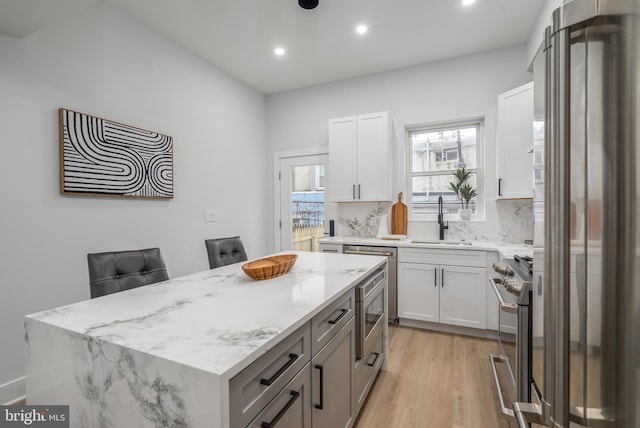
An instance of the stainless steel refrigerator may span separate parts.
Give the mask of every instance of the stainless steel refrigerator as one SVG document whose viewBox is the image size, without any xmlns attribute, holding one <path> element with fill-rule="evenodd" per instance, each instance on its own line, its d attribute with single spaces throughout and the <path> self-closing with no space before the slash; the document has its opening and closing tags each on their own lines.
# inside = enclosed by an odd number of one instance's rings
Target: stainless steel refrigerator
<svg viewBox="0 0 640 428">
<path fill-rule="evenodd" d="M 533 422 L 550 427 L 640 427 L 640 120 L 638 107 L 640 80 L 640 0 L 574 0 L 566 2 L 553 13 L 552 24 L 546 31 L 544 46 L 534 64 L 535 111 L 534 140 L 534 272 L 532 306 L 532 403 L 514 403 L 519 426 L 524 427 Z"/>
</svg>

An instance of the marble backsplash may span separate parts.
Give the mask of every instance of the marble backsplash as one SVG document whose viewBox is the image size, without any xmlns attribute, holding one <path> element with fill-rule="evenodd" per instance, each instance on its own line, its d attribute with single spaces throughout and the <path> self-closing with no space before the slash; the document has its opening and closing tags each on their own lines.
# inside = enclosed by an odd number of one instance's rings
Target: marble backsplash
<svg viewBox="0 0 640 428">
<path fill-rule="evenodd" d="M 449 228 L 445 233 L 445 239 L 501 242 L 518 244 L 533 239 L 533 200 L 501 200 L 487 202 L 485 220 L 461 221 L 456 218 L 448 219 Z M 387 214 L 390 219 L 391 202 L 371 203 L 344 203 L 338 204 L 336 234 L 340 236 L 374 237 L 378 234 L 380 216 Z M 413 239 L 438 239 L 438 225 L 434 221 L 410 220 L 408 224 L 408 238 Z"/>
</svg>

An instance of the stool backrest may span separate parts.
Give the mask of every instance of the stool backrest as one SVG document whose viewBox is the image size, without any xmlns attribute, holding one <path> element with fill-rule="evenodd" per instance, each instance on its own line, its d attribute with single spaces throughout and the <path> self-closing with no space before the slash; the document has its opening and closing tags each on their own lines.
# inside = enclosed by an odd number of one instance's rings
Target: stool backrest
<svg viewBox="0 0 640 428">
<path fill-rule="evenodd" d="M 88 254 L 88 263 L 90 283 L 91 298 L 98 297 L 138 287 L 167 280 L 169 279 L 166 267 L 159 248 L 152 248 L 148 249 L 98 253 Z"/>
<path fill-rule="evenodd" d="M 205 240 L 206 249 L 207 248 L 209 263 L 211 269 L 248 260 L 248 258 L 241 239 L 239 236 L 232 237 L 212 239 Z"/>
</svg>

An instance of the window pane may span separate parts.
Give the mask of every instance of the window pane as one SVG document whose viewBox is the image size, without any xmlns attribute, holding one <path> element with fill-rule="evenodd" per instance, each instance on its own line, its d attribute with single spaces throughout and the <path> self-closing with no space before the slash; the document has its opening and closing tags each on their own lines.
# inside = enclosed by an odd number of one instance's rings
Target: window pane
<svg viewBox="0 0 640 428">
<path fill-rule="evenodd" d="M 443 210 L 444 214 L 455 213 L 462 207 L 460 201 L 450 187 L 450 183 L 454 180 L 453 174 L 444 174 L 425 177 L 412 177 L 412 194 L 413 214 L 438 214 L 438 200 L 441 195 L 443 198 Z M 477 188 L 477 178 L 476 174 L 472 174 L 468 182 L 472 186 Z M 478 197 L 474 197 L 469 203 L 469 207 L 475 212 Z"/>
<path fill-rule="evenodd" d="M 304 227 L 324 226 L 324 190 L 317 190 L 317 182 L 320 177 L 324 178 L 323 167 L 322 169 L 315 165 L 309 166 L 295 166 L 291 167 L 292 186 L 291 191 L 291 203 L 292 211 L 291 215 L 293 227 L 293 249 L 301 249 L 296 246 L 296 238 L 300 237 L 297 229 Z M 323 175 L 319 175 L 321 171 Z M 325 233 L 323 229 L 321 233 Z"/>
<path fill-rule="evenodd" d="M 470 168 L 476 168 L 476 150 L 477 126 L 435 131 L 419 131 L 411 133 L 411 164 L 412 172 L 423 172 L 453 170 L 463 167 Z"/>
</svg>

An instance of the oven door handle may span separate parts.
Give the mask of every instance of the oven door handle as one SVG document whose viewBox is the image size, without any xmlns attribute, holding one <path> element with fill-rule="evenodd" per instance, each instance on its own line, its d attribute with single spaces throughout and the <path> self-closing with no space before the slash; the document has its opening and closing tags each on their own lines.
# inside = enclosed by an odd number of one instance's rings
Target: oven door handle
<svg viewBox="0 0 640 428">
<path fill-rule="evenodd" d="M 505 312 L 510 313 L 517 313 L 517 305 L 508 303 L 504 301 L 496 283 L 494 278 L 490 277 L 489 280 L 499 302 L 500 309 Z"/>
<path fill-rule="evenodd" d="M 386 256 L 388 257 L 393 255 L 393 253 L 389 252 L 384 252 L 366 251 L 348 250 L 344 250 L 343 253 L 346 254 L 366 255 L 381 256 Z"/>
<path fill-rule="evenodd" d="M 513 406 L 515 417 L 518 423 L 519 428 L 529 428 L 533 423 L 542 425 L 546 425 L 542 417 L 542 412 L 541 408 L 538 404 L 532 403 L 514 402 Z"/>
<path fill-rule="evenodd" d="M 514 419 L 515 419 L 515 414 L 513 410 L 506 407 L 504 399 L 499 381 L 496 367 L 496 363 L 499 362 L 504 364 L 507 366 L 507 370 L 511 377 L 513 384 L 515 384 L 515 380 L 513 377 L 512 370 L 508 358 L 502 355 L 490 354 L 490 360 L 494 378 L 499 400 L 500 410 L 502 414 Z"/>
</svg>

